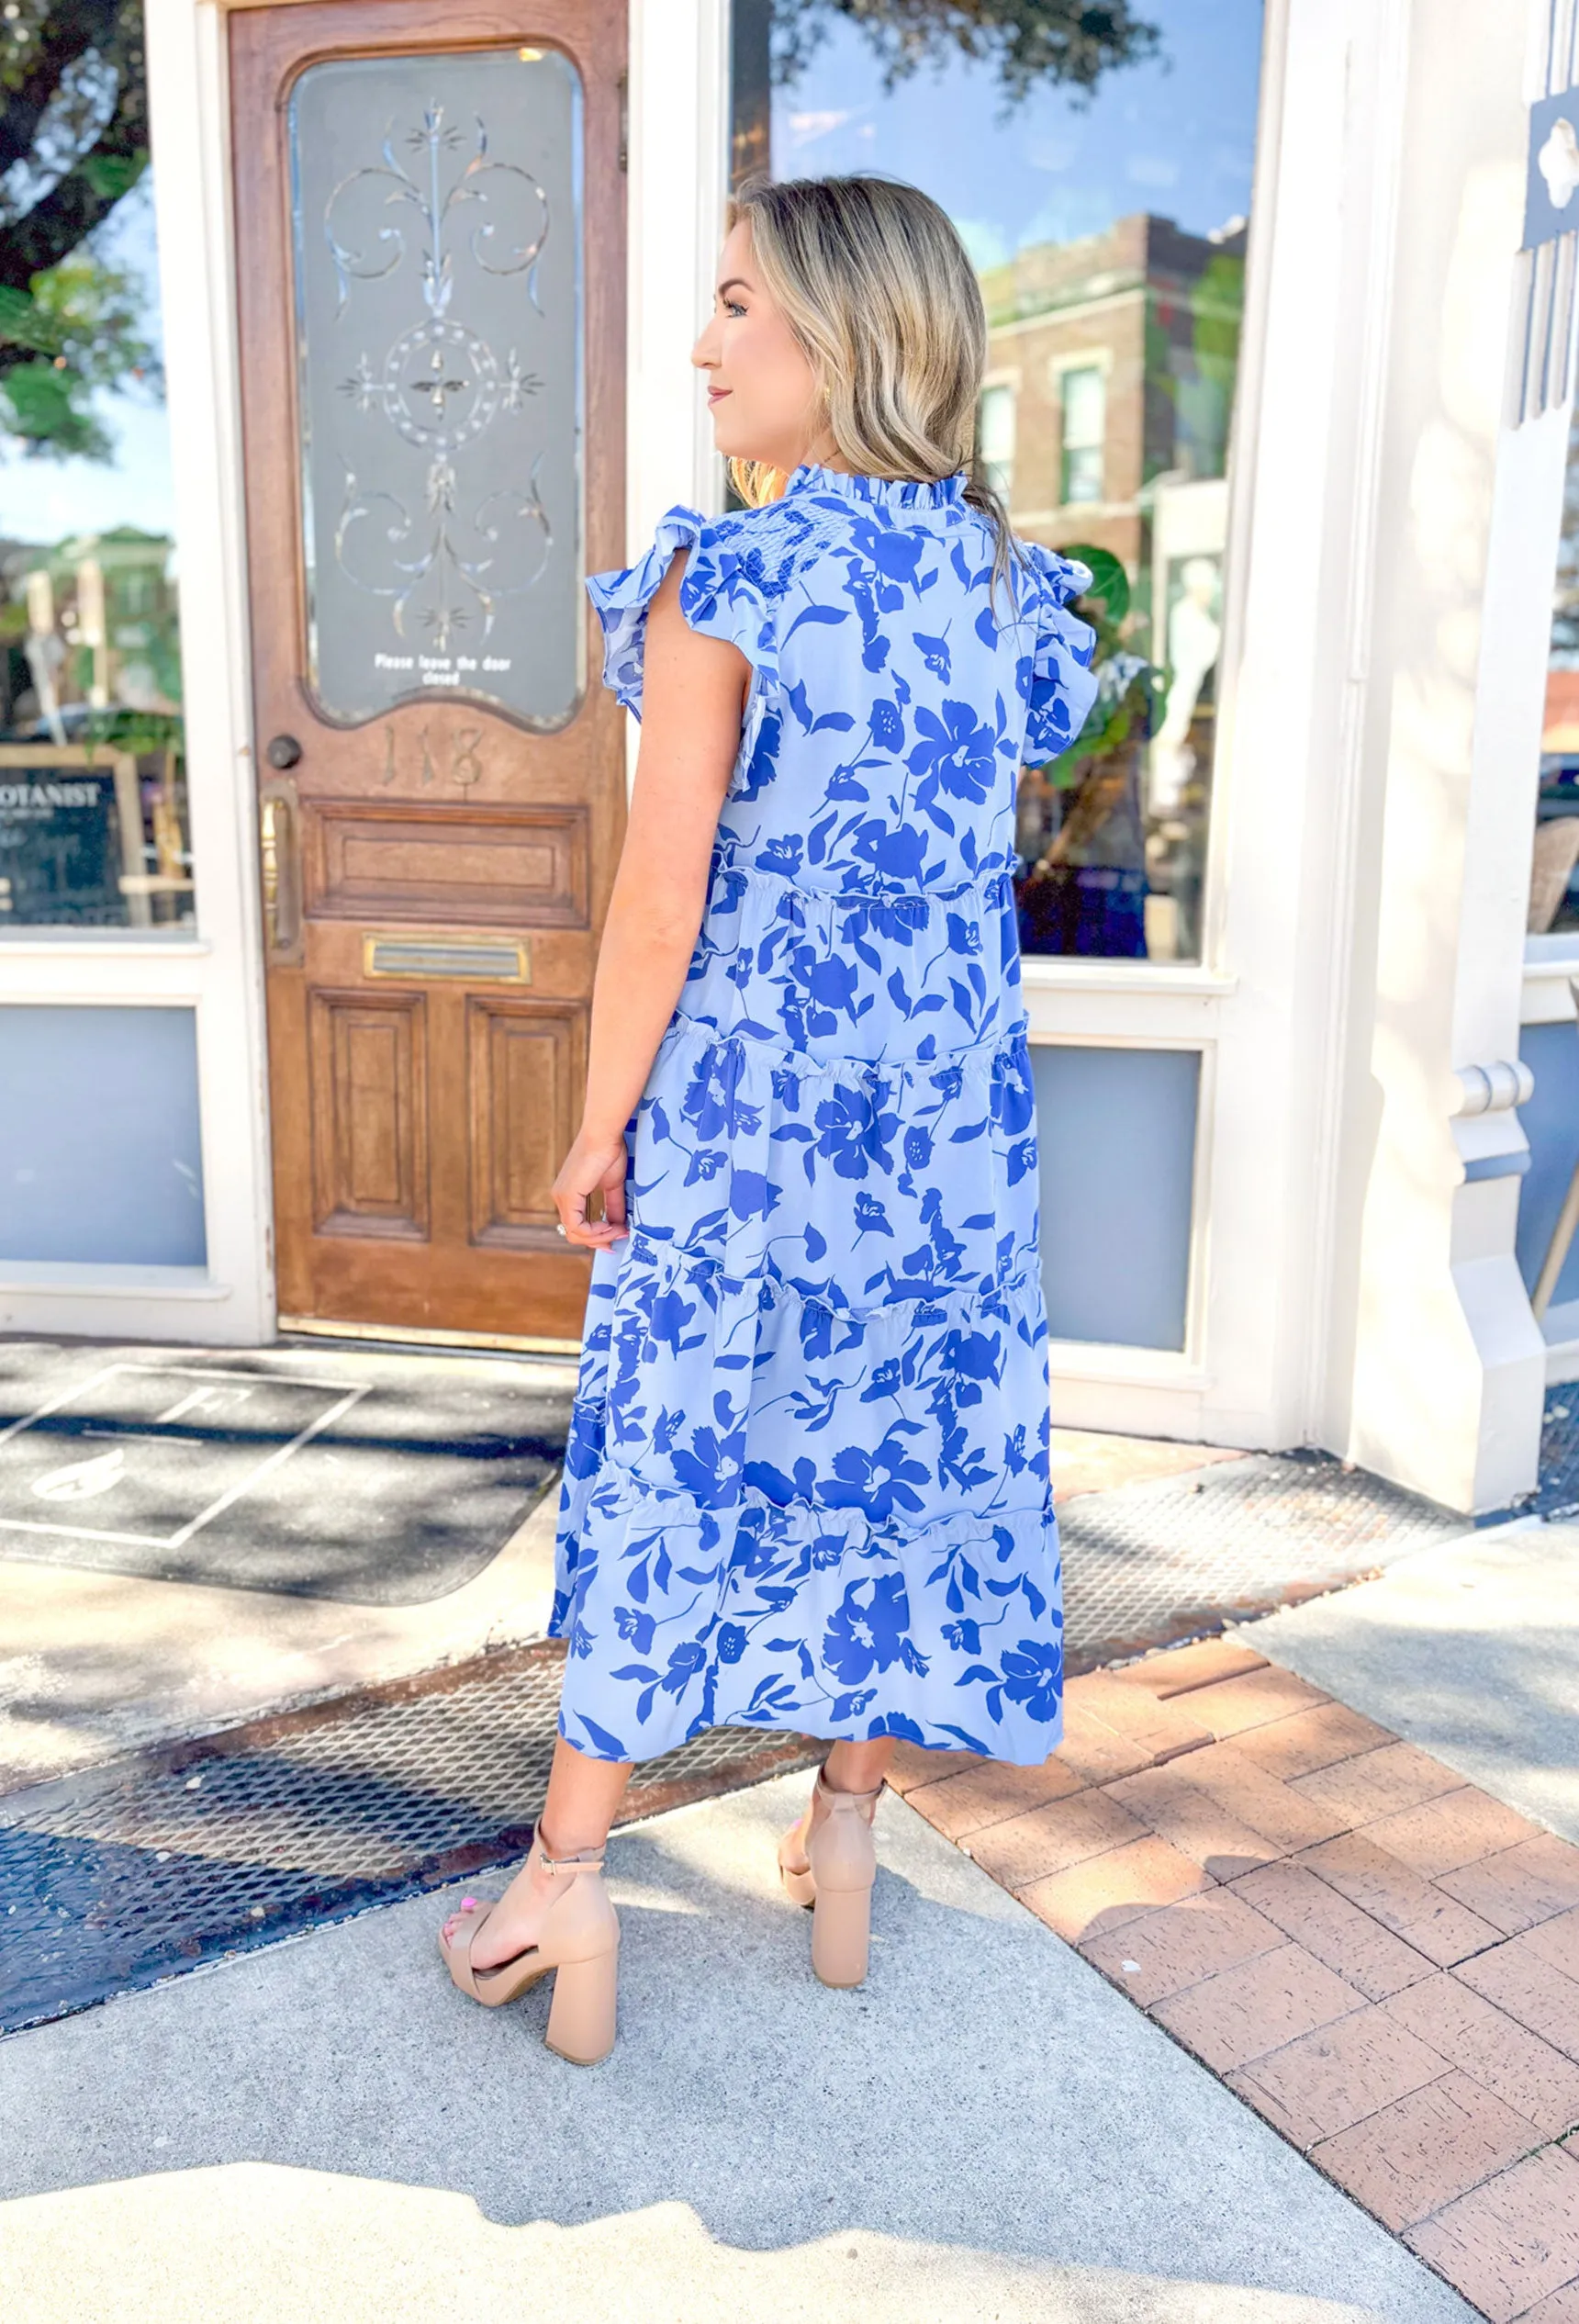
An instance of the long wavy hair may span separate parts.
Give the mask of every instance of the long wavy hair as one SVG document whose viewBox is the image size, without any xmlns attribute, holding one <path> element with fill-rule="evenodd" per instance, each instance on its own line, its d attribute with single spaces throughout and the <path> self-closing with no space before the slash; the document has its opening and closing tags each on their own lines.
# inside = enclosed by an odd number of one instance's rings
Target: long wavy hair
<svg viewBox="0 0 1579 2324">
<path fill-rule="evenodd" d="M 978 446 L 978 410 L 988 350 L 987 322 L 978 278 L 957 230 L 939 204 L 913 185 L 878 174 L 747 183 L 729 204 L 728 225 L 746 220 L 762 278 L 810 362 L 836 451 L 853 471 L 877 477 L 935 482 L 966 470 L 965 500 L 987 520 L 994 539 L 993 588 L 1021 558 L 1002 501 L 989 480 Z M 736 490 L 747 506 L 760 506 L 782 495 L 789 477 L 767 463 L 731 458 L 728 467 Z"/>
</svg>

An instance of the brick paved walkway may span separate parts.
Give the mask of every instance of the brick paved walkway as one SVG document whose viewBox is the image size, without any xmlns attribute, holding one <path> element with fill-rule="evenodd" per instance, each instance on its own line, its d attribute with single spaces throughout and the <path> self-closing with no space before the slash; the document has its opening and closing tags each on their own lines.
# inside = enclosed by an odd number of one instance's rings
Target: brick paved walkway
<svg viewBox="0 0 1579 2324">
<path fill-rule="evenodd" d="M 1213 1639 L 1070 1682 L 1064 1747 L 1031 1770 L 903 1746 L 892 1782 L 927 1820 L 1013 1893 L 1496 2324 L 1579 2324 L 1579 1853 L 1411 1746 L 1250 1650 Z"/>
</svg>

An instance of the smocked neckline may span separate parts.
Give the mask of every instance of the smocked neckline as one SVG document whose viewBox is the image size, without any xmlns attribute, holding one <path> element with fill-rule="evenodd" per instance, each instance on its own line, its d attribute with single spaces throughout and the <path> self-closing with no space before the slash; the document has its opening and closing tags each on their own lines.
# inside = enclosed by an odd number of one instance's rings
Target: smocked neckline
<svg viewBox="0 0 1579 2324">
<path fill-rule="evenodd" d="M 812 463 L 803 463 L 791 473 L 786 487 L 786 496 L 802 489 L 827 491 L 888 507 L 936 509 L 962 500 L 967 479 L 963 470 L 938 480 L 880 477 L 835 470 Z"/>
</svg>

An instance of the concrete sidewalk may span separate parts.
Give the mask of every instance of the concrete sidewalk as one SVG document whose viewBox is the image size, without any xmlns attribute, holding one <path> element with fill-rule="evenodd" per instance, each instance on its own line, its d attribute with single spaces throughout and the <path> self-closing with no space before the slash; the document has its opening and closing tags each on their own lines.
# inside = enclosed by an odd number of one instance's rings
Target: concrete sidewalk
<svg viewBox="0 0 1579 2324">
<path fill-rule="evenodd" d="M 895 1797 L 883 1803 L 874 1970 L 859 1993 L 826 1993 L 809 1975 L 806 1921 L 778 1895 L 772 1842 L 804 1796 L 804 1776 L 660 1817 L 616 1836 L 610 1873 L 624 1918 L 622 2044 L 605 2067 L 578 2073 L 543 2049 L 543 1993 L 499 2014 L 480 2012 L 450 1987 L 432 1946 L 442 1897 L 378 1912 L 0 2044 L 0 2295 L 7 2310 L 230 2324 L 464 2315 L 471 2324 L 546 2309 L 577 2324 L 884 2324 L 889 2318 L 1115 2324 L 1324 2324 L 1468 2318 L 1473 2311 L 1029 1913 Z"/>
<path fill-rule="evenodd" d="M 443 1596 L 408 1604 L 361 1602 L 271 1589 L 183 1580 L 35 1559 L 26 1533 L 0 1527 L 0 1791 L 58 1778 L 148 1746 L 458 1662 L 543 1636 L 552 1600 L 557 1471 L 481 1572 Z M 252 1367 L 263 1381 L 311 1376 L 350 1390 L 377 1386 L 420 1408 L 423 1398 L 474 1397 L 568 1408 L 576 1365 L 540 1359 L 341 1349 L 238 1351 L 124 1349 L 4 1342 L 0 1343 L 0 1442 L 7 1410 L 22 1413 L 123 1360 L 131 1377 L 175 1365 L 183 1377 L 228 1376 L 239 1364 Z"/>
</svg>

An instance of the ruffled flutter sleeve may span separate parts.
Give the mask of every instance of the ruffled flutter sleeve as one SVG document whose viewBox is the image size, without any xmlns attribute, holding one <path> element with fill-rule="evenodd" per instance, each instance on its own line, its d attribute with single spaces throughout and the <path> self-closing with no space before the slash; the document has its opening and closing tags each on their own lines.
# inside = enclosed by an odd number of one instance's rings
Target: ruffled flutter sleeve
<svg viewBox="0 0 1579 2324">
<path fill-rule="evenodd" d="M 689 552 L 678 595 L 681 613 L 692 629 L 736 646 L 754 668 L 753 697 L 760 699 L 765 682 L 778 678 L 777 640 L 771 609 L 752 569 L 753 561 L 732 538 L 731 519 L 709 521 L 694 509 L 676 505 L 659 522 L 652 546 L 639 563 L 628 568 L 588 577 L 586 585 L 605 633 L 603 681 L 639 721 L 642 712 L 645 635 L 649 608 L 674 556 L 682 548 Z"/>
<path fill-rule="evenodd" d="M 1058 757 L 1077 739 L 1096 696 L 1099 681 L 1091 666 L 1096 646 L 1095 629 L 1067 608 L 1091 586 L 1091 568 L 1038 544 L 1023 543 L 1035 577 L 1028 590 L 1025 615 L 1032 635 L 1025 759 L 1033 765 Z"/>
</svg>

